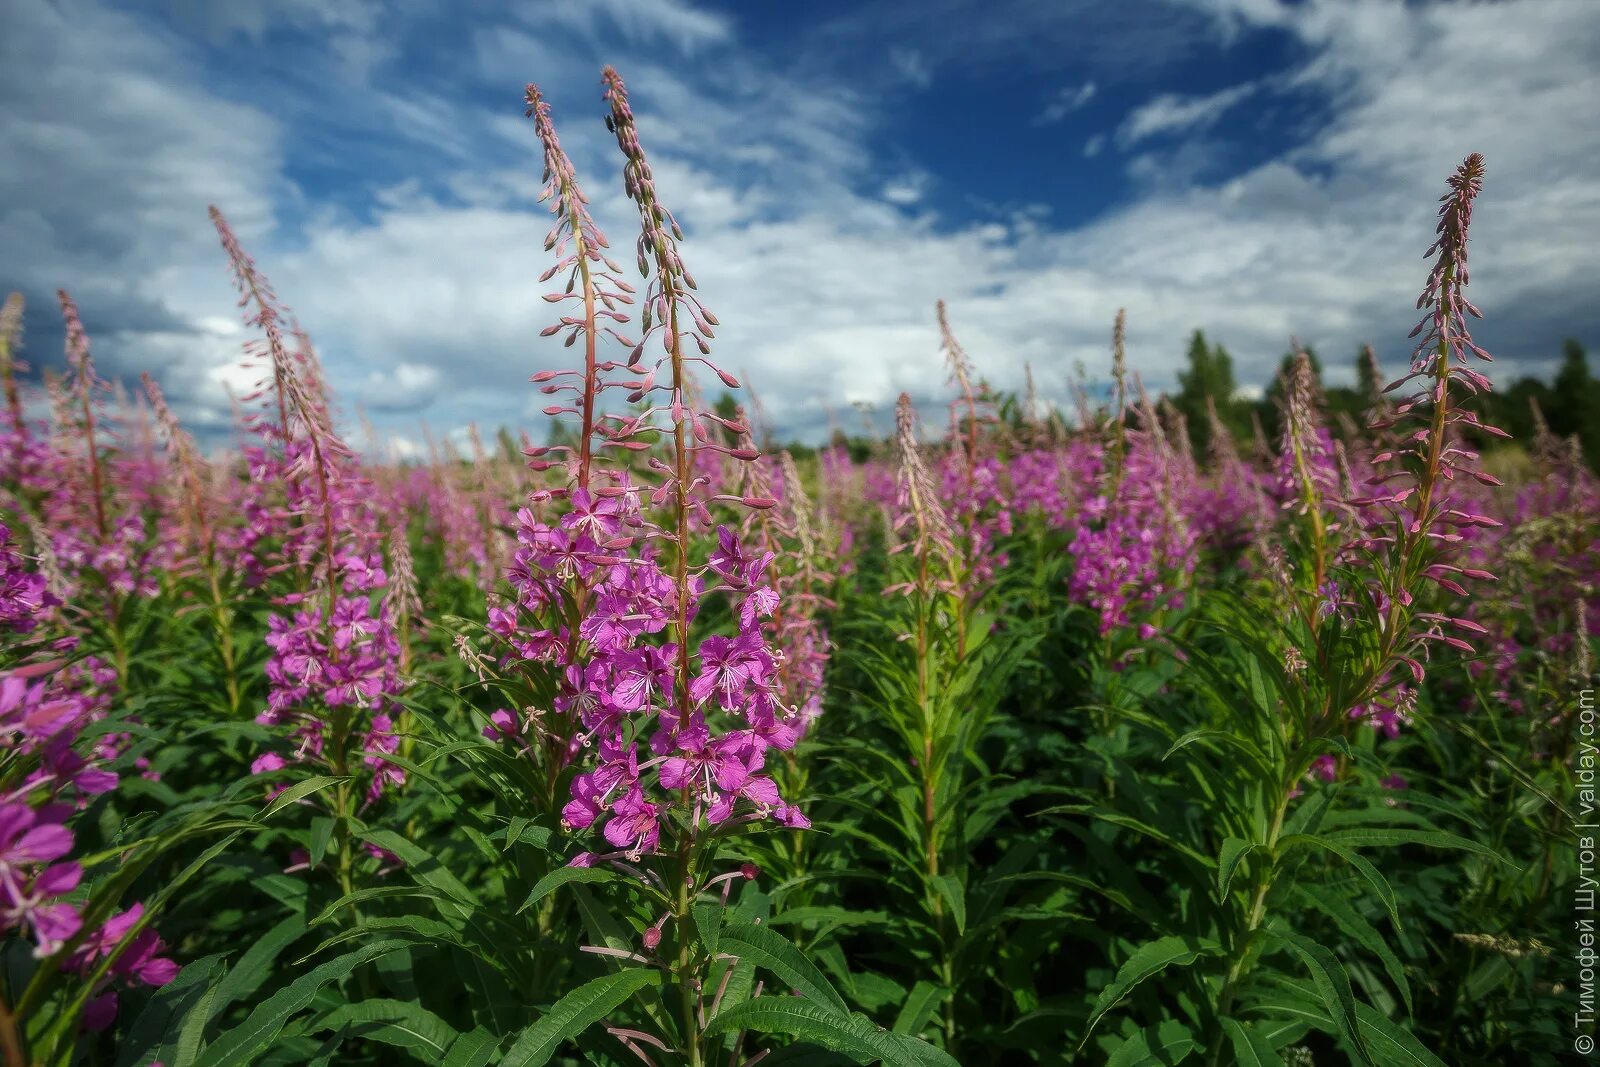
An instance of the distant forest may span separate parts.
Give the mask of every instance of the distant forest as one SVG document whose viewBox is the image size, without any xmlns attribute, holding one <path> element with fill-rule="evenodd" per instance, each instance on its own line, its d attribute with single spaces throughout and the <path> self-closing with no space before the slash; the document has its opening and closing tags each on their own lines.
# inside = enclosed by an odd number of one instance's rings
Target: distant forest
<svg viewBox="0 0 1600 1067">
<path fill-rule="evenodd" d="M 1600 470 L 1600 384 L 1592 377 L 1585 348 L 1577 339 L 1565 340 L 1560 364 L 1551 382 L 1527 375 L 1496 385 L 1494 390 L 1472 401 L 1480 419 L 1511 434 L 1510 441 L 1483 436 L 1469 443 L 1510 463 L 1542 439 L 1568 446 L 1574 437 L 1591 469 Z M 1285 352 L 1274 380 L 1254 399 L 1242 395 L 1229 352 L 1196 329 L 1189 342 L 1185 368 L 1177 374 L 1177 390 L 1153 398 L 1168 422 L 1185 424 L 1195 456 L 1203 463 L 1210 454 L 1214 425 L 1226 428 L 1240 453 L 1277 449 L 1283 373 L 1293 362 L 1294 351 Z M 1355 386 L 1323 386 L 1325 417 L 1334 436 L 1347 441 L 1364 433 L 1367 415 L 1387 385 L 1404 372 L 1403 365 L 1381 366 L 1369 346 L 1354 354 Z M 857 463 L 886 450 L 887 428 L 875 422 L 873 409 L 863 409 L 861 425 L 834 427 L 829 445 L 845 447 Z M 1041 412 L 1028 395 L 986 387 L 1002 420 L 1021 430 L 1030 422 L 1052 424 L 1062 433 L 1068 432 L 1067 416 L 1061 412 Z M 759 411 L 755 420 L 762 449 L 771 454 L 782 448 L 801 460 L 816 454 L 815 445 L 797 441 L 784 442 L 761 432 Z M 725 392 L 714 406 L 721 416 L 731 419 L 738 413 L 735 399 Z M 550 444 L 569 443 L 570 430 L 552 419 Z M 1303 346 L 1320 383 L 1325 363 L 1312 346 Z M 500 430 L 501 446 L 510 456 L 516 448 L 508 431 Z M 1101 401 L 1082 400 L 1091 409 Z"/>
<path fill-rule="evenodd" d="M 1530 449 L 1538 439 L 1552 435 L 1564 443 L 1575 436 L 1589 466 L 1600 471 L 1600 387 L 1591 375 L 1585 347 L 1575 338 L 1564 342 L 1560 366 L 1550 383 L 1529 375 L 1496 384 L 1496 389 L 1475 399 L 1479 418 L 1512 434 L 1510 443 L 1486 438 L 1472 443 L 1487 450 Z M 1196 457 L 1208 456 L 1215 424 L 1226 428 L 1242 452 L 1261 442 L 1275 450 L 1278 435 L 1282 373 L 1294 360 L 1294 352 L 1285 353 L 1278 374 L 1257 399 L 1242 397 L 1230 354 L 1198 330 L 1191 336 L 1185 369 L 1179 372 L 1176 391 L 1161 396 L 1185 424 Z M 1332 434 L 1346 440 L 1363 432 L 1366 414 L 1387 384 L 1404 372 L 1403 366 L 1380 367 L 1370 348 L 1364 347 L 1354 355 L 1355 386 L 1324 386 L 1325 411 Z M 831 444 L 845 446 L 858 461 L 882 447 L 882 438 L 835 428 Z M 1022 425 L 1031 404 L 1025 396 L 1001 393 L 998 405 L 1002 418 Z M 1304 348 L 1320 381 L 1325 363 L 1311 346 Z M 813 452 L 813 448 L 795 442 L 786 446 L 798 456 Z"/>
</svg>

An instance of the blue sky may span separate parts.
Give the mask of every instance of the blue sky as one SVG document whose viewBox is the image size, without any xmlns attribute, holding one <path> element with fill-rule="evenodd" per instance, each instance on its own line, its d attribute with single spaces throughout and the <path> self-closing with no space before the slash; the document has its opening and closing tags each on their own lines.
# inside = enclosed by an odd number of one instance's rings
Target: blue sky
<svg viewBox="0 0 1600 1067">
<path fill-rule="evenodd" d="M 519 106 L 523 82 L 539 81 L 613 244 L 633 236 L 598 87 L 599 66 L 614 63 L 628 80 L 663 197 L 686 225 L 685 256 L 722 322 L 719 359 L 750 377 L 778 431 L 813 438 L 859 403 L 885 411 L 901 389 L 931 403 L 943 389 L 932 303 L 942 296 L 980 371 L 1001 387 L 1018 387 L 1029 364 L 1044 396 L 1064 403 L 1073 366 L 1103 379 L 1112 316 L 1128 308 L 1131 358 L 1154 388 L 1171 383 L 1189 331 L 1200 326 L 1232 350 L 1243 382 L 1262 383 L 1293 336 L 1317 346 L 1338 377 L 1362 341 L 1399 367 L 1442 178 L 1468 151 L 1484 151 L 1490 169 L 1474 235 L 1474 295 L 1489 317 L 1480 334 L 1510 372 L 1547 372 L 1566 334 L 1599 344 L 1600 132 L 1589 113 L 1600 94 L 1600 6 L 1585 0 L 1436 5 L 1340 0 L 948 0 L 782 3 L 613 0 L 441 5 L 409 0 L 106 3 L 95 0 L 14 0 L 0 47 L 0 283 L 29 297 L 28 351 L 37 364 L 59 359 L 51 292 L 64 284 L 78 297 L 104 368 L 123 377 L 155 371 L 182 414 L 202 430 L 224 427 L 243 336 L 205 208 L 218 203 L 318 343 L 345 413 L 361 410 L 402 448 L 473 423 L 543 429 L 527 375 L 564 357 L 536 334 L 550 320 L 536 279 L 546 266 L 536 142 Z"/>
</svg>

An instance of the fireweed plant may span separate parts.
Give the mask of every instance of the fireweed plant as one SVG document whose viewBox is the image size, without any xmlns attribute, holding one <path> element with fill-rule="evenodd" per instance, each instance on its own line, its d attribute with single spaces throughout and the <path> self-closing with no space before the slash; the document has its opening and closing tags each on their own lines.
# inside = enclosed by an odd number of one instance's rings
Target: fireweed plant
<svg viewBox="0 0 1600 1067">
<path fill-rule="evenodd" d="M 514 1044 L 508 1056 L 513 1063 L 590 1022 L 596 999 L 640 994 L 647 1014 L 671 1021 L 658 1032 L 607 1025 L 610 1038 L 648 1061 L 654 1052 L 696 1067 L 713 1059 L 762 1056 L 745 1045 L 747 1031 L 796 1032 L 851 1051 L 871 1050 L 910 1062 L 918 1046 L 850 1014 L 838 994 L 787 942 L 728 904 L 733 883 L 759 876 L 752 863 L 721 870 L 722 842 L 767 823 L 803 830 L 810 824 L 764 771 L 768 756 L 795 746 L 803 712 L 780 704 L 776 660 L 761 622 L 781 605 L 777 591 L 765 583 L 772 554 L 747 550 L 733 526 L 717 522 L 711 508 L 771 509 L 775 499 L 718 492 L 701 461 L 721 452 L 747 464 L 759 459 L 754 450 L 721 444 L 721 432 L 743 433 L 744 427 L 694 405 L 691 364 L 702 364 L 732 389 L 739 383 L 707 359 L 716 319 L 700 302 L 678 250 L 683 231 L 659 199 L 623 81 L 609 67 L 604 74 L 609 123 L 624 159 L 624 189 L 640 212 L 637 265 L 648 281 L 640 306 L 641 333 L 623 369 L 632 410 L 591 424 L 597 369 L 588 357 L 578 412 L 584 421 L 578 452 L 579 482 L 554 542 L 596 594 L 575 628 L 554 638 L 577 651 L 566 671 L 566 710 L 577 714 L 587 768 L 573 778 L 560 821 L 572 831 L 601 830 L 596 851 L 578 852 L 566 869 L 616 872 L 655 918 L 638 930 L 636 947 L 592 946 L 624 966 L 571 992 Z M 583 490 L 592 432 L 614 451 L 644 455 L 644 470 L 623 471 L 593 494 Z M 692 628 L 704 601 L 727 597 L 737 621 L 735 634 L 696 634 Z M 801 997 L 759 997 L 761 985 L 733 979 L 742 965 L 765 966 Z M 696 558 L 696 528 L 713 532 L 716 546 L 702 559 Z M 547 167 L 560 149 L 546 131 Z M 588 274 L 580 245 L 578 274 Z M 586 348 L 595 335 L 585 323 Z"/>
<path fill-rule="evenodd" d="M 249 533 L 259 561 L 290 575 L 295 589 L 281 596 L 268 620 L 267 707 L 256 718 L 260 724 L 285 730 L 287 744 L 272 745 L 251 763 L 252 774 L 277 778 L 294 767 L 316 772 L 291 787 L 301 794 L 327 786 L 335 878 L 346 895 L 355 891 L 359 814 L 389 788 L 403 785 L 406 773 L 388 757 L 399 747 L 391 713 L 399 688 L 399 650 L 387 599 L 372 593 L 388 584 L 375 514 L 364 505 L 364 485 L 358 460 L 334 430 L 315 352 L 303 340 L 297 353 L 290 352 L 275 294 L 238 242 L 225 218 L 214 207 L 211 214 L 246 310 L 246 323 L 262 331 L 259 353 L 271 371 L 267 405 L 253 422 L 261 443 L 248 452 L 252 484 L 261 492 Z M 383 849 L 369 843 L 368 850 L 382 862 Z"/>
<path fill-rule="evenodd" d="M 772 444 L 755 399 L 711 358 L 721 330 L 690 275 L 684 230 L 667 210 L 622 80 L 606 71 L 599 115 L 615 138 L 638 237 L 612 250 L 537 88 L 523 99 L 550 217 L 545 340 L 532 340 L 549 432 L 452 427 L 403 461 L 370 430 L 358 455 L 314 347 L 219 214 L 214 217 L 252 333 L 232 432 L 184 419 L 201 398 L 187 381 L 125 392 L 67 297 L 65 351 L 23 336 L 20 297 L 0 308 L 0 1063 L 13 1065 L 594 1064 L 1558 1063 L 1572 1046 L 1571 901 L 1582 885 L 1570 828 L 1584 819 L 1585 709 L 1600 631 L 1600 486 L 1581 449 L 1538 419 L 1524 442 L 1501 441 L 1467 326 L 1467 235 L 1482 162 L 1469 158 L 1445 196 L 1413 362 L 1387 393 L 1372 348 L 1356 357 L 1357 389 L 1325 385 L 1309 348 L 1295 344 L 1266 400 L 1145 393 L 1121 313 L 1104 386 L 1076 371 L 1071 418 L 1047 402 L 1061 369 L 1035 364 L 1023 396 L 989 387 L 942 307 L 928 324 L 928 370 L 943 362 L 946 395 L 902 400 L 890 433 L 865 410 L 819 450 Z"/>
<path fill-rule="evenodd" d="M 1035 787 L 1005 780 L 980 755 L 1007 680 L 1036 640 L 1019 619 L 1009 632 L 997 633 L 998 617 L 983 610 L 993 572 L 969 566 L 975 552 L 987 551 L 1005 512 L 989 506 L 985 481 L 998 465 L 965 354 L 954 340 L 940 304 L 939 321 L 957 395 L 942 479 L 925 454 L 911 397 L 902 393 L 896 406 L 894 502 L 890 510 L 886 596 L 863 613 L 845 648 L 865 682 L 855 700 L 867 711 L 868 731 L 836 742 L 837 758 L 857 786 L 836 799 L 844 811 L 829 829 L 868 842 L 889 865 L 873 895 L 874 910 L 839 908 L 814 913 L 813 925 L 872 923 L 880 927 L 874 951 L 893 953 L 918 979 L 895 996 L 904 1003 L 895 1028 L 910 1034 L 928 1033 L 956 1059 L 1000 1020 L 983 1019 L 981 988 L 993 979 L 989 953 L 1023 913 L 1006 902 L 1029 855 L 1022 849 L 990 869 L 973 862 L 1012 802 Z"/>
<path fill-rule="evenodd" d="M 1130 1024 L 1102 1042 L 1161 1057 L 1202 1049 L 1207 1062 L 1274 1062 L 1311 1030 L 1326 1031 L 1346 1056 L 1363 1063 L 1440 1062 L 1389 1016 L 1414 1010 L 1407 966 L 1378 928 L 1387 921 L 1404 951 L 1409 950 L 1395 890 L 1366 856 L 1369 849 L 1403 846 L 1464 849 L 1497 863 L 1493 851 L 1471 837 L 1439 829 L 1425 811 L 1460 819 L 1460 809 L 1413 800 L 1402 806 L 1385 802 L 1380 738 L 1411 726 L 1429 660 L 1441 647 L 1470 652 L 1465 636 L 1485 632 L 1446 600 L 1467 595 L 1461 582 L 1490 580 L 1488 572 L 1455 562 L 1465 531 L 1498 525 L 1465 503 L 1458 482 L 1494 483 L 1460 439 L 1466 429 L 1489 432 L 1465 404 L 1489 385 L 1466 361 L 1482 354 L 1466 331 L 1467 231 L 1482 176 L 1482 157 L 1470 156 L 1453 175 L 1441 209 L 1434 264 L 1418 306 L 1427 310 L 1410 372 L 1391 387 L 1414 389 L 1372 427 L 1395 443 L 1374 455 L 1362 498 L 1340 499 L 1340 481 L 1306 356 L 1299 353 L 1287 375 L 1277 490 L 1282 505 L 1281 550 L 1265 552 L 1260 592 L 1214 593 L 1190 630 L 1174 638 L 1188 668 L 1179 680 L 1209 713 L 1194 723 L 1147 722 L 1172 739 L 1158 771 L 1106 808 L 1068 807 L 1153 843 L 1191 895 L 1191 908 L 1158 924 L 1161 936 L 1128 949 L 1089 1017 L 1089 1040 L 1116 1010 L 1155 1004 L 1139 988 L 1155 976 L 1184 993 L 1142 1027 Z M 1184 818 L 1183 783 L 1208 798 L 1208 819 L 1198 824 Z"/>
<path fill-rule="evenodd" d="M 96 373 L 76 304 L 64 292 L 58 295 L 66 323 L 68 378 L 50 384 L 51 424 L 30 423 L 14 376 L 16 330 L 4 323 L 9 422 L 0 539 L 0 979 L 0 1059 L 10 1065 L 66 1065 L 107 1046 L 102 1036 L 124 1018 L 121 1001 L 130 990 L 168 985 L 179 970 L 154 922 L 174 895 L 254 822 L 229 788 L 179 811 L 138 813 L 140 786 L 161 777 L 133 740 L 140 726 L 128 694 L 152 668 L 159 612 L 148 605 L 162 597 L 171 547 L 151 545 L 146 526 L 165 529 L 170 520 L 143 450 L 118 449 L 109 433 L 111 390 Z M 122 422 L 130 422 L 126 398 L 117 398 Z M 6 307 L 20 313 L 19 298 Z"/>
<path fill-rule="evenodd" d="M 505 848 L 525 853 L 543 848 L 567 860 L 513 859 L 507 880 L 540 871 L 516 914 L 534 913 L 529 947 L 550 941 L 575 910 L 592 940 L 576 947 L 603 967 L 555 969 L 514 950 L 495 952 L 507 975 L 547 987 L 589 976 L 514 1037 L 503 1063 L 543 1063 L 568 1039 L 653 1063 L 742 1063 L 765 1057 L 758 1034 L 792 1034 L 856 1055 L 910 1063 L 936 1052 L 854 1014 L 813 964 L 763 922 L 770 912 L 747 841 L 773 831 L 803 833 L 811 824 L 776 776 L 816 712 L 821 663 L 806 622 L 817 610 L 816 577 L 791 579 L 774 567 L 784 540 L 802 542 L 793 501 L 782 510 L 745 423 L 702 408 L 691 374 L 697 363 L 732 390 L 739 382 L 708 359 L 717 319 L 699 300 L 678 248 L 683 231 L 660 201 L 623 81 L 609 68 L 604 77 L 609 124 L 623 157 L 624 189 L 640 212 L 636 262 L 643 279 L 637 340 L 619 332 L 637 298 L 592 218 L 543 96 L 530 85 L 525 102 L 544 152 L 545 194 L 556 220 L 546 245 L 558 258 L 544 280 L 563 275 L 565 287 L 547 298 L 573 308 L 545 333 L 584 351 L 582 367 L 533 376 L 552 402 L 545 413 L 575 422 L 569 444 L 528 448 L 532 469 L 547 477 L 517 516 L 518 549 L 506 576 L 510 594 L 491 603 L 487 636 L 464 642 L 487 687 L 515 704 L 492 712 L 468 761 L 506 805 Z M 737 462 L 746 474 L 730 480 L 722 458 Z M 768 982 L 799 995 L 761 995 Z"/>
</svg>

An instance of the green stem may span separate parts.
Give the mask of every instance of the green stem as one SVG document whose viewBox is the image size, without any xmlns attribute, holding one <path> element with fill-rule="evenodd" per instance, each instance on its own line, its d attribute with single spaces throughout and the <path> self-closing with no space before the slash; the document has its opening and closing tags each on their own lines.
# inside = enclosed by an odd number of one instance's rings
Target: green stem
<svg viewBox="0 0 1600 1067">
<path fill-rule="evenodd" d="M 698 1014 L 698 994 L 694 972 L 694 940 L 691 936 L 694 871 L 694 842 L 691 828 L 681 849 L 682 861 L 682 876 L 679 880 L 673 909 L 674 923 L 679 945 L 676 971 L 679 991 L 685 1056 L 688 1067 L 703 1067 L 704 1063 Z"/>
<path fill-rule="evenodd" d="M 224 682 L 227 694 L 230 717 L 236 717 L 241 710 L 242 702 L 236 667 L 236 655 L 233 639 L 232 611 L 222 594 L 218 571 L 214 560 L 208 560 L 207 570 L 214 628 L 217 636 L 219 653 L 224 669 Z"/>
<path fill-rule="evenodd" d="M 1279 784 L 1278 795 L 1263 846 L 1263 857 L 1243 929 L 1231 942 L 1229 955 L 1233 958 L 1216 1001 L 1216 1016 L 1218 1020 L 1228 1015 L 1239 985 L 1249 970 L 1251 945 L 1266 917 L 1266 904 L 1276 870 L 1277 848 L 1289 806 L 1292 786 L 1304 771 L 1296 771 Z M 1221 1052 L 1222 1041 L 1215 1040 L 1207 1064 L 1215 1067 Z M 1294 771 L 1298 761 L 1291 759 L 1287 764 Z"/>
<path fill-rule="evenodd" d="M 19 1022 L 5 998 L 0 995 L 0 1052 L 3 1052 L 5 1067 L 27 1067 L 27 1058 L 23 1043 Z"/>
</svg>

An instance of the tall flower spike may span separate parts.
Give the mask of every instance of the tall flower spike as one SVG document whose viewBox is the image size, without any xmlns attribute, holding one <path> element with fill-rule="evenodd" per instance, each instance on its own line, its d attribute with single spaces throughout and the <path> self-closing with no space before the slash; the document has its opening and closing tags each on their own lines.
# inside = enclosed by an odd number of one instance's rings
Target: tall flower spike
<svg viewBox="0 0 1600 1067">
<path fill-rule="evenodd" d="M 258 428 L 281 445 L 287 442 L 290 436 L 288 386 L 283 377 L 284 369 L 293 366 L 286 350 L 279 321 L 282 315 L 276 296 L 267 280 L 259 273 L 252 258 L 244 251 L 228 222 L 218 208 L 211 206 L 209 214 L 230 263 L 240 295 L 239 306 L 247 310 L 253 304 L 257 310 L 246 312 L 246 325 L 258 326 L 263 332 L 270 350 L 264 360 L 272 373 L 277 417 L 277 427 L 266 425 Z"/>
<path fill-rule="evenodd" d="M 16 375 L 18 371 L 25 369 L 16 358 L 21 336 L 24 303 L 24 299 L 19 292 L 11 292 L 0 309 L 0 380 L 3 384 L 6 406 L 12 430 L 20 430 L 23 426 L 23 415 Z"/>
<path fill-rule="evenodd" d="M 958 396 L 950 403 L 950 422 L 952 439 L 960 445 L 965 458 L 965 476 L 969 484 L 978 461 L 978 443 L 981 424 L 995 421 L 992 405 L 986 405 L 974 387 L 972 364 L 964 349 L 956 339 L 949 324 L 945 301 L 939 300 L 936 304 L 936 313 L 941 336 L 941 344 L 949 371 L 949 382 L 958 388 Z"/>
<path fill-rule="evenodd" d="M 1331 439 L 1318 416 L 1321 401 L 1310 356 L 1293 341 L 1293 361 L 1285 374 L 1282 407 L 1282 434 L 1279 458 L 1279 494 L 1282 508 L 1292 508 L 1301 516 L 1316 514 L 1316 524 L 1320 532 L 1323 503 L 1336 495 L 1336 472 L 1333 461 Z"/>
<path fill-rule="evenodd" d="M 1115 406 L 1111 415 L 1112 445 L 1111 450 L 1110 479 L 1113 483 L 1119 478 L 1126 450 L 1125 429 L 1127 405 L 1126 368 L 1126 309 L 1118 309 L 1114 322 L 1112 338 L 1112 374 L 1115 391 L 1114 398 Z"/>
<path fill-rule="evenodd" d="M 1206 399 L 1208 438 L 1208 461 L 1215 472 L 1237 472 L 1241 462 L 1231 431 L 1221 419 L 1216 406 L 1214 397 L 1207 395 Z"/>
<path fill-rule="evenodd" d="M 192 437 L 184 430 L 168 406 L 160 387 L 147 372 L 141 375 L 145 393 L 157 420 L 167 437 L 174 459 L 183 494 L 183 516 L 194 546 L 203 553 L 209 553 L 213 546 L 207 514 L 208 499 L 201 473 L 202 465 Z"/>
<path fill-rule="evenodd" d="M 719 322 L 689 293 L 698 287 L 679 256 L 677 244 L 684 235 L 673 214 L 659 202 L 651 169 L 639 141 L 635 121 L 625 84 L 613 67 L 604 68 L 605 96 L 611 107 L 610 123 L 625 159 L 624 180 L 626 194 L 638 205 L 642 226 L 636 247 L 640 274 L 655 276 L 644 306 L 643 327 L 646 335 L 664 327 L 663 347 L 669 352 L 678 341 L 680 312 L 686 313 L 694 328 L 681 333 L 694 341 L 703 355 L 709 354 L 709 343 Z M 642 336 L 629 362 L 636 365 L 642 357 L 646 338 Z M 729 388 L 739 387 L 731 375 L 712 367 Z"/>
<path fill-rule="evenodd" d="M 65 290 L 58 290 L 57 294 L 66 327 L 66 352 L 71 378 L 69 388 L 75 419 L 80 419 L 79 428 L 82 434 L 91 498 L 91 506 L 99 538 L 103 542 L 110 532 L 105 507 L 105 485 L 99 450 L 97 410 L 97 397 L 107 386 L 98 376 L 91 359 L 88 338 L 82 324 L 76 304 Z"/>
<path fill-rule="evenodd" d="M 1320 420 L 1321 398 L 1310 356 L 1292 340 L 1293 360 L 1283 377 L 1282 434 L 1278 464 L 1278 495 L 1281 508 L 1292 511 L 1301 520 L 1292 530 L 1307 539 L 1306 551 L 1295 555 L 1304 558 L 1309 568 L 1303 592 L 1310 597 L 1322 597 L 1330 561 L 1329 536 L 1338 526 L 1328 522 L 1327 504 L 1339 498 L 1337 471 L 1333 455 L 1333 441 Z M 1313 609 L 1305 614 L 1314 631 L 1323 614 Z"/>
<path fill-rule="evenodd" d="M 934 567 L 950 570 L 956 558 L 955 533 L 938 494 L 936 484 L 924 458 L 917 433 L 916 413 L 909 394 L 901 393 L 896 404 L 896 430 L 894 442 L 897 467 L 898 494 L 897 507 L 891 526 L 903 538 L 893 551 L 909 550 L 918 564 L 919 580 L 924 592 L 943 583 L 933 573 Z M 901 587 L 901 591 L 910 592 L 911 587 Z"/>
<path fill-rule="evenodd" d="M 1388 403 L 1384 388 L 1384 376 L 1375 351 L 1371 344 L 1364 344 L 1361 351 L 1359 369 L 1363 392 L 1362 398 L 1369 412 L 1377 412 L 1385 409 Z"/>
<path fill-rule="evenodd" d="M 1502 525 L 1493 518 L 1457 508 L 1448 489 L 1459 472 L 1491 486 L 1499 482 L 1471 465 L 1478 456 L 1458 444 L 1458 425 L 1496 436 L 1509 436 L 1461 407 L 1453 392 L 1475 393 L 1489 389 L 1488 379 L 1464 363 L 1467 353 L 1485 360 L 1491 358 L 1470 339 L 1464 317 L 1482 315 L 1463 293 L 1467 280 L 1467 242 L 1473 203 L 1482 186 L 1483 158 L 1474 152 L 1456 169 L 1440 207 L 1436 239 L 1426 254 L 1436 257 L 1416 306 L 1427 311 L 1412 333 L 1422 335 L 1407 375 L 1388 387 L 1388 392 L 1419 378 L 1422 387 L 1399 402 L 1389 417 L 1379 417 L 1373 429 L 1410 426 L 1398 435 L 1402 443 L 1373 457 L 1372 496 L 1351 502 L 1370 516 L 1365 536 L 1351 544 L 1356 550 L 1388 546 L 1392 563 L 1373 592 L 1385 645 L 1373 684 L 1379 692 L 1399 685 L 1395 667 L 1403 663 L 1418 684 L 1423 676 L 1424 641 L 1433 641 L 1467 652 L 1473 647 L 1463 638 L 1446 630 L 1481 632 L 1475 623 L 1412 609 L 1420 578 L 1447 589 L 1460 588 L 1451 575 L 1487 577 L 1486 571 L 1470 575 L 1447 562 L 1452 547 L 1463 539 L 1461 530 Z M 1424 633 L 1411 634 L 1413 618 L 1429 623 Z"/>
<path fill-rule="evenodd" d="M 576 457 L 570 456 L 574 488 L 588 490 L 597 428 L 596 403 L 601 387 L 598 353 L 599 333 L 605 332 L 627 347 L 633 344 L 612 325 L 601 326 L 602 319 L 616 325 L 628 321 L 621 308 L 632 303 L 633 286 L 620 278 L 621 268 L 604 253 L 609 244 L 589 213 L 587 199 L 578 184 L 575 170 L 557 135 L 549 106 L 536 85 L 529 83 L 525 92 L 526 116 L 532 118 L 543 149 L 544 169 L 541 201 L 549 201 L 556 220 L 545 241 L 546 250 L 556 252 L 556 263 L 540 277 L 544 282 L 566 271 L 565 289 L 544 295 L 547 302 L 581 304 L 582 315 L 566 315 L 541 333 L 545 337 L 564 334 L 566 347 L 583 337 L 585 357 L 581 379 L 572 382 L 573 375 L 544 371 L 534 377 L 546 395 L 567 395 L 570 402 L 545 408 L 546 415 L 577 413 L 580 417 Z M 543 469 L 551 465 L 542 457 L 549 452 L 572 452 L 567 446 L 557 445 L 534 449 L 533 469 Z"/>
<path fill-rule="evenodd" d="M 698 405 L 689 365 L 698 361 L 714 373 L 729 390 L 741 387 L 738 379 L 708 359 L 717 319 L 694 295 L 695 281 L 681 259 L 677 243 L 684 236 L 674 216 L 659 200 L 651 169 L 641 144 L 626 87 L 613 67 L 603 70 L 604 95 L 610 106 L 609 122 L 624 157 L 624 186 L 639 211 L 641 231 L 636 247 L 639 270 L 650 279 L 641 314 L 642 334 L 630 357 L 629 366 L 643 370 L 641 379 L 628 383 L 630 402 L 637 402 L 660 390 L 669 393 L 667 408 L 653 404 L 621 421 L 612 440 L 627 440 L 643 432 L 654 437 L 651 420 L 665 410 L 672 428 L 673 464 L 657 495 L 673 495 L 679 524 L 674 538 L 683 553 L 692 513 L 707 521 L 706 502 L 722 498 L 751 507 L 771 507 L 772 499 L 729 497 L 694 491 L 710 483 L 695 474 L 695 456 L 707 451 L 726 454 L 746 463 L 758 455 L 750 448 L 731 448 L 723 442 L 723 430 L 736 436 L 744 429 L 738 420 L 726 420 Z M 643 355 L 652 335 L 659 333 L 663 355 L 646 368 Z M 671 380 L 659 384 L 656 379 L 665 365 Z M 685 344 L 692 341 L 700 355 L 687 354 Z"/>
</svg>

